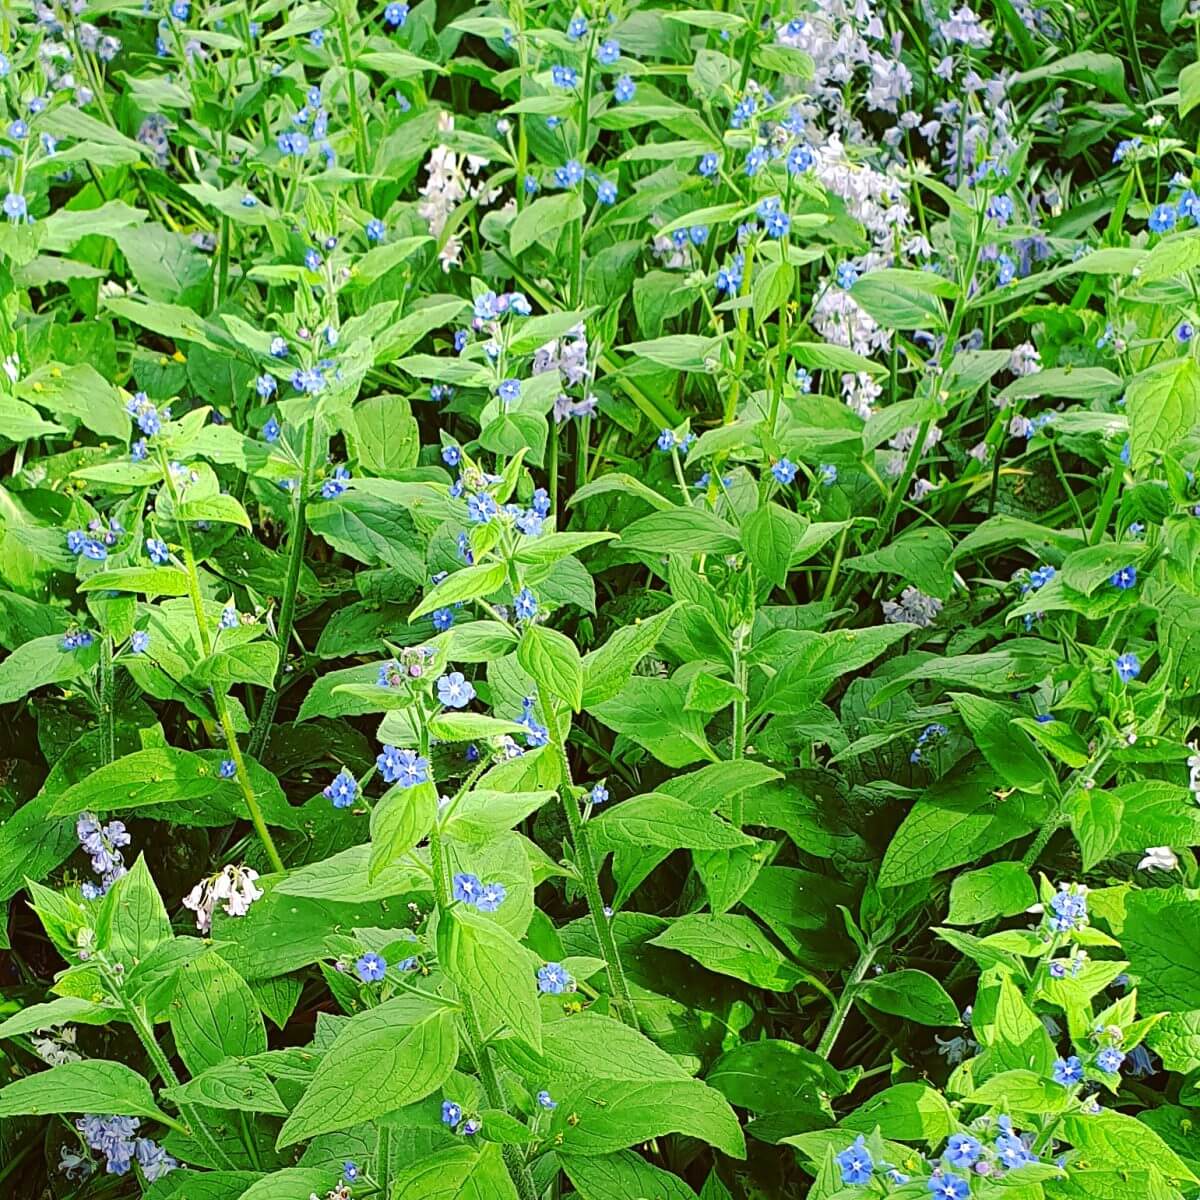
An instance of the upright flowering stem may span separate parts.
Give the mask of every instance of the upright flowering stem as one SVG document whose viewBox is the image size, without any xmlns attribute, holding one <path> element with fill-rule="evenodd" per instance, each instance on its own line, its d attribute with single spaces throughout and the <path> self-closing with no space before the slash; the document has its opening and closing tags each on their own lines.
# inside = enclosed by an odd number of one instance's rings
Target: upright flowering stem
<svg viewBox="0 0 1200 1200">
<path fill-rule="evenodd" d="M 235 764 L 237 779 L 258 837 L 274 870 L 280 872 L 284 871 L 284 865 L 267 826 L 251 782 L 227 705 L 225 695 L 214 687 L 212 691 L 213 705 L 223 732 L 229 753 Z M 203 655 L 207 658 L 213 651 L 199 583 L 198 571 L 187 521 L 177 520 L 189 592 Z M 174 509 L 178 511 L 179 495 L 164 451 L 159 447 L 159 457 Z"/>
<path fill-rule="evenodd" d="M 99 713 L 101 725 L 101 752 L 104 765 L 116 760 L 115 737 L 115 684 L 113 666 L 113 652 L 111 635 L 105 634 L 101 636 L 99 671 Z"/>
<path fill-rule="evenodd" d="M 266 691 L 248 742 L 248 751 L 254 757 L 259 757 L 267 745 L 278 704 L 280 688 L 294 625 L 299 579 L 303 563 L 307 529 L 306 520 L 308 493 L 311 487 L 312 462 L 314 450 L 316 415 L 306 425 L 302 457 L 302 474 L 296 490 L 290 535 L 288 564 L 280 608 L 277 636 L 279 655 L 272 687 Z"/>
<path fill-rule="evenodd" d="M 743 658 L 744 636 L 736 633 L 732 652 L 733 666 L 733 682 L 739 693 L 733 703 L 732 759 L 736 761 L 744 758 L 746 740 L 748 670 Z M 731 815 L 734 826 L 741 830 L 744 816 L 743 793 L 738 791 L 733 798 Z"/>
<path fill-rule="evenodd" d="M 553 707 L 539 692 L 541 715 L 560 765 L 560 796 L 569 828 L 577 866 L 589 911 L 614 998 L 619 1001 L 624 1021 L 636 1029 L 639 1023 L 629 984 L 621 963 L 619 951 L 599 888 L 598 875 L 587 829 L 574 788 L 569 761 Z"/>
<path fill-rule="evenodd" d="M 869 945 L 861 953 L 858 961 L 853 971 L 836 1003 L 816 1050 L 818 1056 L 827 1059 L 832 1051 L 853 1002 L 855 989 L 863 980 L 876 954 L 876 947 Z"/>
<path fill-rule="evenodd" d="M 470 996 L 460 990 L 459 1000 L 462 1010 L 469 1053 L 476 1065 L 489 1107 L 507 1112 L 508 1108 L 483 1031 Z M 436 903 L 440 913 L 448 912 L 451 902 L 449 869 L 436 820 L 429 839 L 430 854 Z M 537 1191 L 527 1164 L 516 1146 L 505 1145 L 504 1157 L 507 1168 L 521 1200 L 537 1200 Z"/>
<path fill-rule="evenodd" d="M 370 173 L 366 159 L 367 133 L 355 83 L 355 71 L 348 23 L 344 5 L 338 4 L 338 22 L 339 40 L 346 77 L 347 95 L 354 135 L 354 146 L 356 170 L 363 175 Z M 356 183 L 356 191 L 360 205 L 366 209 L 367 199 L 364 181 L 360 179 Z"/>
</svg>

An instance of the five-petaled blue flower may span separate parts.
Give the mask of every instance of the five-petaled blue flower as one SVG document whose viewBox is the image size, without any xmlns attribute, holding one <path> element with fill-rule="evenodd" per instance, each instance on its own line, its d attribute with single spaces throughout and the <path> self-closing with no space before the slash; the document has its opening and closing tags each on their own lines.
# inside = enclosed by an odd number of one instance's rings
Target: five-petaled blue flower
<svg viewBox="0 0 1200 1200">
<path fill-rule="evenodd" d="M 439 701 L 446 707 L 458 709 L 466 706 L 476 695 L 475 690 L 470 682 L 466 680 L 462 673 L 455 671 L 442 676 L 437 681 L 437 693 Z"/>
<path fill-rule="evenodd" d="M 794 480 L 798 469 L 795 463 L 785 457 L 772 464 L 771 472 L 776 481 L 783 486 L 790 485 Z"/>
<path fill-rule="evenodd" d="M 1176 223 L 1177 215 L 1175 208 L 1168 204 L 1160 204 L 1153 209 L 1149 217 L 1148 226 L 1151 231 L 1157 233 L 1164 233 L 1173 228 Z"/>
<path fill-rule="evenodd" d="M 459 873 L 454 876 L 452 882 L 452 895 L 455 900 L 472 905 L 476 904 L 484 888 L 478 877 L 470 873 Z"/>
<path fill-rule="evenodd" d="M 457 1126 L 462 1120 L 463 1115 L 461 1106 L 455 1102 L 447 1100 L 442 1103 L 442 1122 L 452 1128 Z"/>
<path fill-rule="evenodd" d="M 942 1172 L 935 1171 L 930 1177 L 927 1183 L 928 1190 L 939 1200 L 968 1200 L 970 1190 L 968 1181 L 960 1177 Z"/>
<path fill-rule="evenodd" d="M 1130 565 L 1119 569 L 1110 578 L 1111 585 L 1120 590 L 1126 590 L 1135 586 L 1137 581 L 1137 571 L 1135 566 Z"/>
<path fill-rule="evenodd" d="M 959 1132 L 950 1136 L 947 1142 L 943 1157 L 953 1166 L 961 1168 L 970 1168 L 981 1157 L 982 1147 L 978 1140 L 967 1134 Z"/>
<path fill-rule="evenodd" d="M 355 965 L 356 972 L 361 980 L 366 983 L 378 982 L 385 977 L 387 966 L 385 959 L 377 953 L 367 952 L 358 958 Z"/>
<path fill-rule="evenodd" d="M 351 1160 L 346 1160 L 343 1165 L 343 1177 L 347 1183 L 352 1183 L 357 1180 L 359 1173 L 359 1169 L 356 1163 Z"/>
<path fill-rule="evenodd" d="M 536 1096 L 536 1101 L 541 1108 L 549 1111 L 557 1108 L 557 1102 L 553 1100 L 548 1090 L 540 1090 Z"/>
<path fill-rule="evenodd" d="M 330 800 L 335 808 L 346 808 L 353 804 L 359 793 L 359 787 L 357 779 L 343 766 L 334 778 L 323 790 L 323 795 Z"/>
<path fill-rule="evenodd" d="M 401 28 L 407 20 L 410 10 L 408 4 L 393 2 L 386 6 L 384 12 L 384 21 L 393 28 Z"/>
<path fill-rule="evenodd" d="M 630 75 L 624 74 L 616 80 L 613 91 L 614 99 L 619 103 L 626 103 L 634 98 L 636 91 L 636 84 Z"/>
<path fill-rule="evenodd" d="M 569 973 L 559 962 L 548 962 L 537 971 L 537 980 L 539 991 L 546 994 L 560 995 L 571 988 L 573 982 Z"/>
<path fill-rule="evenodd" d="M 575 68 L 563 65 L 557 64 L 551 67 L 552 83 L 559 88 L 574 88 L 579 80 Z"/>
<path fill-rule="evenodd" d="M 870 1180 L 874 1167 L 874 1163 L 866 1146 L 864 1137 L 860 1134 L 853 1144 L 836 1156 L 836 1161 L 841 1170 L 843 1185 L 856 1186 L 864 1184 Z"/>
<path fill-rule="evenodd" d="M 601 43 L 596 52 L 596 58 L 603 66 L 613 66 L 619 58 L 621 51 L 618 41 L 610 38 Z"/>
<path fill-rule="evenodd" d="M 1140 674 L 1141 666 L 1137 655 L 1131 652 L 1126 652 L 1117 657 L 1115 664 L 1115 669 L 1120 679 L 1127 683 L 1137 678 Z"/>
<path fill-rule="evenodd" d="M 479 911 L 487 913 L 495 912 L 504 901 L 507 895 L 505 886 L 498 882 L 491 882 L 484 884 L 475 905 Z"/>
<path fill-rule="evenodd" d="M 377 756 L 376 763 L 382 777 L 388 784 L 397 784 L 405 788 L 428 782 L 430 778 L 428 759 L 412 749 L 399 749 L 390 745 L 385 745 L 383 751 Z"/>
<path fill-rule="evenodd" d="M 235 777 L 237 773 L 237 767 L 234 759 L 226 759 L 221 762 L 219 769 L 219 774 L 222 779 L 230 779 Z"/>
<path fill-rule="evenodd" d="M 1053 1065 L 1053 1077 L 1056 1082 L 1065 1086 L 1070 1086 L 1081 1082 L 1084 1076 L 1083 1068 L 1080 1058 L 1074 1054 L 1066 1058 L 1058 1057 Z"/>
<path fill-rule="evenodd" d="M 501 382 L 497 389 L 497 393 L 500 399 L 508 403 L 514 402 L 520 398 L 521 394 L 521 383 L 518 379 L 512 378 L 508 378 Z"/>
<path fill-rule="evenodd" d="M 532 619 L 538 611 L 538 604 L 535 594 L 527 587 L 523 587 L 514 598 L 513 607 L 517 619 L 523 621 Z"/>
<path fill-rule="evenodd" d="M 1125 1053 L 1114 1047 L 1106 1047 L 1098 1052 L 1095 1059 L 1096 1068 L 1106 1074 L 1114 1075 L 1119 1073 L 1121 1065 L 1125 1058 Z"/>
<path fill-rule="evenodd" d="M 131 652 L 135 654 L 143 654 L 148 650 L 150 642 L 150 636 L 148 632 L 139 630 L 131 634 L 129 646 Z"/>
<path fill-rule="evenodd" d="M 158 565 L 166 564 L 170 557 L 170 552 L 166 543 L 160 539 L 153 537 L 148 537 L 145 541 L 146 551 L 152 562 Z"/>
</svg>

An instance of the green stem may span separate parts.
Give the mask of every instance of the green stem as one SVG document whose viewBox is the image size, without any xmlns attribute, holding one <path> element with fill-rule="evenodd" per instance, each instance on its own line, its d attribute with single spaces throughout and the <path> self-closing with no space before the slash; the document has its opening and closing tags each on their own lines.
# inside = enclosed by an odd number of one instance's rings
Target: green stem
<svg viewBox="0 0 1200 1200">
<path fill-rule="evenodd" d="M 364 175 L 368 173 L 366 158 L 367 137 L 364 120 L 358 99 L 349 29 L 344 9 L 339 5 L 338 20 L 339 38 L 346 75 L 346 83 L 351 119 L 354 131 L 354 143 L 356 171 Z M 361 179 L 355 182 L 356 192 L 360 205 L 365 209 L 367 205 L 365 183 Z"/>
<path fill-rule="evenodd" d="M 266 748 L 279 701 L 279 691 L 285 667 L 294 625 L 299 579 L 303 562 L 307 531 L 306 520 L 307 500 L 310 489 L 316 418 L 314 414 L 305 428 L 301 477 L 297 489 L 290 534 L 288 563 L 280 609 L 277 642 L 279 654 L 272 687 L 265 692 L 260 710 L 248 742 L 248 751 L 252 757 L 259 758 Z"/>
<path fill-rule="evenodd" d="M 1110 469 L 1110 473 L 1088 539 L 1088 545 L 1096 545 L 1101 540 L 1106 529 L 1117 497 L 1123 474 L 1122 466 L 1115 464 Z"/>
<path fill-rule="evenodd" d="M 224 735 L 228 750 L 235 764 L 237 779 L 258 837 L 274 870 L 280 872 L 284 870 L 283 862 L 271 836 L 250 780 L 224 694 L 214 687 L 212 691 L 213 705 Z M 207 659 L 212 653 L 212 643 L 208 628 L 200 586 L 197 565 L 187 522 L 176 517 L 176 525 L 180 538 L 189 592 L 203 656 Z M 179 512 L 179 495 L 164 451 L 160 445 L 158 454 L 171 497 L 174 511 Z"/>
<path fill-rule="evenodd" d="M 746 665 L 742 657 L 742 644 L 740 638 L 735 638 L 732 657 L 734 687 L 738 688 L 738 696 L 733 703 L 732 761 L 744 759 L 746 740 L 747 700 L 748 673 Z M 739 790 L 732 799 L 731 817 L 733 825 L 740 830 L 744 819 L 744 794 Z"/>
<path fill-rule="evenodd" d="M 460 988 L 459 995 L 469 1052 L 476 1065 L 489 1107 L 507 1112 L 508 1108 L 483 1031 L 470 996 Z M 451 896 L 448 868 L 439 830 L 436 822 L 429 836 L 430 859 L 434 877 L 435 901 L 443 920 L 450 906 Z M 521 1200 L 536 1200 L 537 1194 L 529 1169 L 515 1146 L 504 1146 L 504 1157 L 507 1168 Z"/>
<path fill-rule="evenodd" d="M 99 667 L 99 713 L 101 724 L 101 748 L 104 764 L 112 763 L 116 759 L 115 738 L 115 687 L 111 636 L 104 634 L 101 639 L 101 651 Z"/>
<path fill-rule="evenodd" d="M 876 947 L 868 946 L 860 955 L 858 962 L 838 999 L 816 1050 L 816 1054 L 820 1057 L 828 1059 L 852 1005 L 855 990 L 862 981 L 876 954 Z"/>
<path fill-rule="evenodd" d="M 621 1006 L 623 1019 L 634 1028 L 638 1028 L 638 1018 L 628 981 L 621 962 L 610 919 L 606 914 L 588 831 L 579 806 L 566 749 L 558 724 L 557 713 L 539 690 L 539 708 L 560 765 L 560 797 L 569 828 L 577 866 L 589 911 L 614 998 Z"/>
</svg>

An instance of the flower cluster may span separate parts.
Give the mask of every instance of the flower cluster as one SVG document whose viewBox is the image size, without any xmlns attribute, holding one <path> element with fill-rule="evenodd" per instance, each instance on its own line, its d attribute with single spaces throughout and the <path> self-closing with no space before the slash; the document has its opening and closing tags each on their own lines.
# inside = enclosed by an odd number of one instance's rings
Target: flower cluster
<svg viewBox="0 0 1200 1200">
<path fill-rule="evenodd" d="M 484 883 L 472 873 L 457 873 L 452 880 L 452 893 L 453 899 L 487 913 L 496 911 L 507 896 L 506 888 L 499 882 Z"/>
<path fill-rule="evenodd" d="M 104 895 L 116 880 L 127 874 L 121 848 L 130 845 L 131 837 L 123 822 L 115 819 L 103 824 L 89 811 L 78 816 L 76 823 L 76 833 L 81 847 L 90 856 L 92 871 L 101 878 L 98 885 L 86 880 L 80 887 L 85 899 L 92 900 Z"/>
<path fill-rule="evenodd" d="M 151 1184 L 178 1167 L 179 1163 L 152 1139 L 136 1135 L 141 1123 L 137 1117 L 88 1115 L 76 1120 L 76 1127 L 84 1141 L 90 1149 L 104 1155 L 106 1172 L 113 1175 L 126 1175 L 136 1160 L 146 1181 Z"/>
<path fill-rule="evenodd" d="M 245 917 L 253 903 L 264 895 L 263 891 L 255 885 L 259 873 L 251 868 L 229 864 L 214 875 L 201 880 L 183 899 L 182 905 L 195 913 L 197 929 L 204 935 L 211 931 L 213 910 L 219 902 L 230 917 Z"/>
</svg>

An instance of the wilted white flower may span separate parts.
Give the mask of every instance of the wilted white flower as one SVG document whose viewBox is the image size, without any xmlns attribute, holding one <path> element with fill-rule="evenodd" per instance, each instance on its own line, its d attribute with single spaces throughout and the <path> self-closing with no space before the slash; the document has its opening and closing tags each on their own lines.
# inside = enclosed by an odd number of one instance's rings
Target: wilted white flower
<svg viewBox="0 0 1200 1200">
<path fill-rule="evenodd" d="M 228 865 L 215 875 L 201 880 L 183 900 L 183 906 L 195 912 L 197 929 L 206 935 L 211 929 L 213 910 L 218 902 L 222 902 L 224 910 L 231 917 L 245 916 L 251 905 L 265 893 L 254 884 L 259 874 L 251 868 Z"/>
<path fill-rule="evenodd" d="M 1156 870 L 1173 871 L 1179 866 L 1179 859 L 1171 848 L 1164 846 L 1147 848 L 1144 856 L 1138 863 L 1138 870 Z"/>
</svg>

